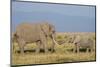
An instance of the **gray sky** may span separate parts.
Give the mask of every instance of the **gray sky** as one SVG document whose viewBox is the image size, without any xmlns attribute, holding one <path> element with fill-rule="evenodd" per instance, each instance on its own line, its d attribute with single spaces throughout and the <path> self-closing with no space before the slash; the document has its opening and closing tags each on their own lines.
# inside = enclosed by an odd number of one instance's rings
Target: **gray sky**
<svg viewBox="0 0 100 67">
<path fill-rule="evenodd" d="M 71 5 L 67 5 L 55 4 L 39 3 L 23 2 L 18 2 L 14 1 L 16 2 L 12 2 L 12 27 L 14 31 L 16 27 L 16 26 L 21 23 L 24 22 L 30 22 L 32 23 L 40 21 L 47 21 L 55 25 L 57 31 L 60 32 L 95 32 L 95 7 L 93 6 L 87 6 Z"/>
</svg>

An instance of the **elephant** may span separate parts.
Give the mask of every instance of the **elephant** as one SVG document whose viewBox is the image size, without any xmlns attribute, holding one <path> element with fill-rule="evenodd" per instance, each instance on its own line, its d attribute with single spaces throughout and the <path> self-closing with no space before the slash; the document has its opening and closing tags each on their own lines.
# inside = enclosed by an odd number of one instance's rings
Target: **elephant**
<svg viewBox="0 0 100 67">
<path fill-rule="evenodd" d="M 85 48 L 88 53 L 90 48 L 90 52 L 94 51 L 94 46 L 93 48 L 94 44 L 93 38 L 92 40 L 90 37 L 89 37 L 85 35 L 86 36 L 82 35 L 74 35 L 69 38 L 69 43 L 73 43 L 75 45 L 75 49 L 74 47 L 73 52 L 75 52 L 79 53 L 80 52 L 80 48 Z"/>
<path fill-rule="evenodd" d="M 19 24 L 16 28 L 16 30 L 14 34 L 14 36 L 18 43 L 18 45 L 20 49 L 21 54 L 24 54 L 24 47 L 26 44 L 35 42 L 38 47 L 37 46 L 36 53 L 39 53 L 40 51 L 41 46 L 42 46 L 46 54 L 47 51 L 48 53 L 47 45 L 48 37 L 52 40 L 52 44 L 51 51 L 54 52 L 54 48 L 55 44 L 58 44 L 55 39 L 55 31 L 56 33 L 54 25 L 51 24 L 47 22 L 42 22 L 38 23 L 23 23 Z"/>
</svg>

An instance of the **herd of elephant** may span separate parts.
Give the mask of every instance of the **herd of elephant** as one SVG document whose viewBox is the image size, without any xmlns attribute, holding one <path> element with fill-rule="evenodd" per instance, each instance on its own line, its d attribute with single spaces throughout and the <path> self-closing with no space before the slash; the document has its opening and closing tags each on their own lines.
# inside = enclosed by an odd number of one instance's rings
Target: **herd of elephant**
<svg viewBox="0 0 100 67">
<path fill-rule="evenodd" d="M 20 53 L 23 54 L 24 54 L 24 49 L 25 45 L 28 45 L 28 43 L 33 43 L 35 42 L 37 46 L 36 51 L 36 53 L 39 53 L 42 45 L 43 48 L 45 53 L 49 52 L 48 51 L 47 46 L 48 42 L 47 44 L 48 40 L 48 38 L 50 38 L 52 42 L 51 47 L 51 52 L 57 51 L 55 49 L 55 45 L 60 45 L 58 41 L 57 43 L 56 36 L 55 26 L 47 22 L 43 22 L 41 23 L 23 23 L 19 24 L 16 28 L 16 30 L 12 35 L 12 41 L 14 44 L 15 40 L 17 42 L 20 49 Z M 78 53 L 80 48 L 82 47 L 87 49 L 87 51 L 91 50 L 89 51 L 94 51 L 93 44 L 94 46 L 94 42 L 93 40 L 89 38 L 85 38 L 85 39 L 80 37 L 79 35 L 74 35 L 76 36 L 70 36 L 70 38 L 66 41 L 69 43 L 73 43 L 75 45 L 75 49 L 74 47 L 73 51 Z"/>
</svg>

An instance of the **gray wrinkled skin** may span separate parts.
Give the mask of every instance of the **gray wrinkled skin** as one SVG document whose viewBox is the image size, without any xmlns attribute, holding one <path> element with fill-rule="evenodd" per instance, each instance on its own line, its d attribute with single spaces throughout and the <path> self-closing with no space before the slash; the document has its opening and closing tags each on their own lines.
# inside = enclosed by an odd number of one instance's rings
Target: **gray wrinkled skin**
<svg viewBox="0 0 100 67">
<path fill-rule="evenodd" d="M 69 41 L 69 43 L 73 43 L 75 45 L 75 49 L 74 47 L 73 52 L 77 52 L 78 53 L 80 48 L 85 48 L 87 52 L 89 52 L 89 48 L 91 52 L 94 51 L 93 44 L 94 46 L 94 42 L 93 39 L 92 39 L 88 36 L 76 35 L 75 35 L 71 37 Z"/>
<path fill-rule="evenodd" d="M 47 49 L 47 39 L 48 41 L 47 37 L 50 37 L 52 41 L 52 45 L 51 50 L 53 53 L 54 49 L 54 45 L 56 44 L 54 40 L 55 40 L 55 27 L 53 25 L 46 22 L 41 22 L 43 23 L 23 23 L 18 25 L 16 29 L 16 31 L 13 38 L 16 38 L 17 41 L 21 52 L 23 55 L 24 51 L 24 47 L 27 43 L 31 43 L 36 42 L 37 46 L 38 46 L 36 50 L 37 53 L 39 53 L 41 46 L 44 48 L 45 52 L 49 51 Z"/>
</svg>

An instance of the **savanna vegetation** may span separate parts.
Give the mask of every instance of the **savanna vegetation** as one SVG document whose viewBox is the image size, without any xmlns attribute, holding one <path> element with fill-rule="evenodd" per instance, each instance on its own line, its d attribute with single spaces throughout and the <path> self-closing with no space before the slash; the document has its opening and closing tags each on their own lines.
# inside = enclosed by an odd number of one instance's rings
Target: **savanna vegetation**
<svg viewBox="0 0 100 67">
<path fill-rule="evenodd" d="M 55 45 L 55 52 L 51 53 L 49 49 L 49 52 L 47 53 L 43 53 L 45 52 L 41 49 L 40 53 L 35 53 L 35 50 L 37 46 L 36 47 L 36 43 L 29 43 L 29 45 L 27 45 L 23 48 L 25 48 L 24 53 L 25 51 L 24 55 L 21 55 L 19 49 L 18 45 L 15 41 L 13 45 L 14 45 L 14 49 L 12 46 L 12 65 L 20 65 L 35 64 L 43 64 L 56 63 L 73 62 L 88 61 L 95 61 L 96 59 L 96 55 L 95 51 L 93 52 L 85 52 L 85 49 L 81 49 L 80 51 L 82 52 L 78 53 L 73 53 L 73 49 L 75 46 L 71 43 L 66 42 L 68 41 L 70 35 L 76 35 L 74 34 L 81 35 L 85 35 L 83 36 L 87 35 L 91 37 L 94 41 L 94 49 L 95 47 L 95 42 L 96 36 L 95 38 L 95 33 L 86 33 L 82 32 L 84 33 L 56 33 L 57 35 L 56 34 L 56 39 L 60 45 Z M 51 41 L 49 39 L 48 46 L 48 50 L 50 47 Z"/>
</svg>

